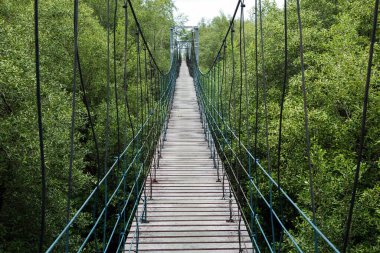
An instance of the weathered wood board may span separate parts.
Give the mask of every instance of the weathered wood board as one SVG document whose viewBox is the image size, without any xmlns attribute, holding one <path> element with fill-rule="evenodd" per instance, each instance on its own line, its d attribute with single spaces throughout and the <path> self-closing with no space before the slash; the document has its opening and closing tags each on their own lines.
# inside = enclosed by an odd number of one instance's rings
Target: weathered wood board
<svg viewBox="0 0 380 253">
<path fill-rule="evenodd" d="M 236 201 L 232 199 L 232 209 L 234 222 L 227 222 L 230 216 L 229 192 L 228 183 L 225 183 L 226 198 L 222 199 L 223 193 L 223 182 L 217 182 L 217 171 L 210 156 L 210 150 L 206 141 L 200 118 L 193 80 L 189 75 L 186 63 L 182 62 L 179 77 L 176 84 L 173 106 L 171 113 L 165 142 L 156 176 L 158 182 L 152 183 L 152 199 L 147 201 L 147 217 L 148 223 L 138 223 L 139 229 L 138 238 L 136 238 L 136 218 L 129 233 L 124 250 L 126 252 L 136 252 L 136 240 L 138 240 L 138 252 L 239 252 L 239 237 L 237 216 L 238 212 Z M 241 225 L 240 239 L 243 252 L 253 252 L 249 236 L 243 221 Z M 139 203 L 138 214 L 143 210 L 142 202 Z M 145 187 L 150 188 L 150 181 Z"/>
</svg>

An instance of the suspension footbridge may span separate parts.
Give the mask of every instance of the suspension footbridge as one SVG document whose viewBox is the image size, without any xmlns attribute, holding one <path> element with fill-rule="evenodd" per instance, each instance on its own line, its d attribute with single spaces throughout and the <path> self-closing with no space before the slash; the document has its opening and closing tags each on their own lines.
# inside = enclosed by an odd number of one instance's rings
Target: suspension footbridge
<svg viewBox="0 0 380 253">
<path fill-rule="evenodd" d="M 234 198 L 230 196 L 229 182 L 222 182 L 223 173 L 218 158 L 214 159 L 215 153 L 210 148 L 207 138 L 206 128 L 202 126 L 208 122 L 202 122 L 193 81 L 184 60 L 181 67 L 177 81 L 164 144 L 160 154 L 159 169 L 153 168 L 154 172 L 148 176 L 145 189 L 147 197 L 141 201 L 136 216 L 141 216 L 143 220 L 135 219 L 126 242 L 125 251 L 162 252 L 238 252 L 240 248 L 247 252 L 252 252 L 252 245 L 243 221 L 239 230 L 238 216 L 238 207 Z"/>
<path fill-rule="evenodd" d="M 268 124 L 268 112 L 267 75 L 265 67 L 265 53 L 262 22 L 263 12 L 260 1 L 255 2 L 255 34 L 252 38 L 255 45 L 253 55 L 255 84 L 248 83 L 246 40 L 244 9 L 244 1 L 239 0 L 213 63 L 208 71 L 202 72 L 199 66 L 199 40 L 198 27 L 191 27 L 191 39 L 174 40 L 172 27 L 170 42 L 170 68 L 166 73 L 158 65 L 131 1 L 125 1 L 123 6 L 124 22 L 124 39 L 117 43 L 116 22 L 111 27 L 110 0 L 107 6 L 107 67 L 106 71 L 104 133 L 100 145 L 94 118 L 86 96 L 86 88 L 80 63 L 80 51 L 78 45 L 78 0 L 74 0 L 74 41 L 71 132 L 70 130 L 70 156 L 65 224 L 53 241 L 45 242 L 46 220 L 46 173 L 42 114 L 41 110 L 38 14 L 38 0 L 35 0 L 35 38 L 38 122 L 41 160 L 41 227 L 39 245 L 39 252 L 135 252 L 340 252 L 337 246 L 325 235 L 316 210 L 309 126 L 300 0 L 296 1 L 296 15 L 298 23 L 299 45 L 300 91 L 302 95 L 305 153 L 309 205 L 300 206 L 287 191 L 280 179 L 283 109 L 288 80 L 288 41 L 285 35 L 284 46 L 285 53 L 284 80 L 281 88 L 277 156 L 271 158 Z M 76 92 L 82 94 L 96 155 L 97 178 L 91 191 L 86 194 L 82 203 L 72 203 L 73 171 L 75 156 Z M 347 251 L 365 135 L 367 104 L 376 31 L 378 7 L 378 0 L 375 7 L 361 126 L 357 163 L 351 198 L 344 230 L 342 252 Z M 284 1 L 284 28 L 287 35 L 287 5 Z M 109 141 L 113 131 L 117 132 L 114 145 Z M 303 227 L 294 227 L 292 219 L 296 219 Z M 299 240 L 295 231 L 308 235 Z M 116 0 L 114 16 L 116 21 L 118 4 Z M 114 103 L 116 109 L 114 114 L 109 114 Z M 118 54 L 117 49 L 121 44 L 124 51 Z M 254 125 L 248 125 L 252 118 L 256 119 Z M 115 127 L 111 128 L 111 120 L 116 122 Z M 257 141 L 260 133 L 263 137 L 261 142 Z M 122 82 L 118 83 L 118 75 L 122 77 Z M 259 155 L 266 161 L 260 162 Z M 104 160 L 100 162 L 100 152 Z M 285 210 L 292 215 L 287 217 Z"/>
</svg>

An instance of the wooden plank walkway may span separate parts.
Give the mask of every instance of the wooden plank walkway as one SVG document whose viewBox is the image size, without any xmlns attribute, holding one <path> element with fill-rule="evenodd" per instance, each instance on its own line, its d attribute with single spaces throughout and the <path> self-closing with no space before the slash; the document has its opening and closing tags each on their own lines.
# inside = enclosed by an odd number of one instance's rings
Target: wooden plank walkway
<svg viewBox="0 0 380 253">
<path fill-rule="evenodd" d="M 238 224 L 237 219 L 238 208 L 234 199 L 232 205 L 233 215 L 235 222 L 228 222 L 230 211 L 228 198 L 222 200 L 222 182 L 217 182 L 217 172 L 210 157 L 210 150 L 205 139 L 200 118 L 193 81 L 188 72 L 186 62 L 182 62 L 179 77 L 176 84 L 173 106 L 170 117 L 167 134 L 167 140 L 164 145 L 160 166 L 157 170 L 157 182 L 153 184 L 153 200 L 148 199 L 147 210 L 147 217 L 148 223 L 139 223 L 139 237 L 138 252 L 147 252 L 239 252 Z M 136 252 L 135 242 L 136 218 L 132 226 L 125 245 L 125 252 Z M 241 237 L 243 252 L 253 252 L 249 236 L 243 221 L 241 225 Z M 139 215 L 144 205 L 140 201 L 139 208 Z M 226 191 L 228 191 L 228 182 L 226 184 Z M 146 187 L 150 187 L 148 182 Z"/>
</svg>

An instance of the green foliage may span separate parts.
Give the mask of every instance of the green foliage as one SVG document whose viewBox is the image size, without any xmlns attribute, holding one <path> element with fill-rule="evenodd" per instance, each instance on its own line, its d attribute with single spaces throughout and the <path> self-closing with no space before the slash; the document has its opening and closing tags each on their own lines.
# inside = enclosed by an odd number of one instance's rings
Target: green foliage
<svg viewBox="0 0 380 253">
<path fill-rule="evenodd" d="M 0 252 L 10 252 L 37 251 L 40 222 L 41 183 L 35 87 L 34 29 L 33 0 L 0 1 L 0 171 Z M 72 86 L 74 53 L 73 46 L 73 1 L 65 0 L 40 1 L 40 39 L 42 106 L 47 175 L 47 209 L 45 247 L 53 241 L 66 224 L 66 203 L 69 160 Z M 107 10 L 105 1 L 88 0 L 79 2 L 79 52 L 84 81 L 101 153 L 101 161 L 104 161 L 105 123 L 107 68 Z M 98 176 L 103 176 L 97 174 L 96 152 L 86 111 L 80 89 L 78 84 L 76 102 L 75 149 L 71 206 L 71 213 L 75 212 L 94 187 Z M 142 28 L 151 47 L 159 57 L 159 64 L 162 70 L 167 70 L 170 64 L 168 45 L 169 28 L 174 24 L 172 11 L 173 5 L 172 0 L 152 0 L 150 1 L 133 1 L 138 16 L 143 24 Z M 133 124 L 137 124 L 137 115 L 141 109 L 147 116 L 147 111 L 138 107 L 136 99 L 136 62 L 137 56 L 135 40 L 136 26 L 129 11 L 127 62 L 127 78 L 131 83 L 127 93 L 130 98 Z M 111 88 L 116 81 L 118 93 L 123 95 L 124 19 L 123 3 L 119 0 L 116 21 L 116 34 L 116 80 L 111 72 Z M 92 221 L 92 208 L 81 214 L 73 232 L 71 243 L 74 246 L 83 241 L 83 230 L 88 229 Z M 116 115 L 114 92 L 113 87 L 111 91 L 110 130 L 110 163 L 117 152 Z M 132 132 L 127 121 L 122 118 L 121 128 L 128 130 L 121 133 L 121 138 L 131 138 Z M 119 111 L 124 112 L 123 96 L 119 95 Z M 110 22 L 113 24 L 114 0 L 112 0 Z M 158 42 L 154 42 L 154 35 L 160 33 Z M 142 82 L 144 91 L 149 83 Z M 113 57 L 110 64 L 113 71 Z M 143 101 L 145 109 L 148 101 Z"/>
<path fill-rule="evenodd" d="M 301 0 L 305 52 L 306 74 L 311 141 L 311 154 L 316 203 L 317 225 L 338 248 L 342 247 L 343 230 L 351 194 L 358 142 L 372 19 L 373 0 L 348 0 L 322 1 Z M 31 0 L 0 1 L 0 245 L 0 252 L 36 251 L 38 243 L 41 189 L 40 167 L 35 94 L 33 4 Z M 40 2 L 40 24 L 42 103 L 47 173 L 47 218 L 46 245 L 50 244 L 66 223 L 65 215 L 68 171 L 73 59 L 72 0 L 48 0 Z M 123 93 L 124 17 L 123 1 L 118 1 L 118 11 L 114 14 L 115 1 L 111 1 L 109 22 L 105 0 L 85 0 L 80 2 L 79 29 L 79 50 L 84 81 L 100 147 L 101 162 L 104 158 L 107 67 L 107 28 L 110 21 L 111 32 L 116 29 L 116 73 L 113 73 L 113 55 L 111 66 L 111 94 L 115 93 L 113 85 L 116 81 L 118 94 Z M 289 3 L 289 78 L 285 104 L 280 175 L 282 186 L 296 203 L 311 217 L 309 187 L 304 132 L 299 51 L 299 38 L 295 0 Z M 366 140 L 351 234 L 351 252 L 377 252 L 380 247 L 380 209 L 378 201 L 380 193 L 380 124 L 379 47 L 376 43 L 368 112 Z M 279 104 L 284 73 L 283 64 L 284 53 L 283 12 L 271 1 L 263 1 L 263 22 L 265 65 L 268 91 L 268 125 L 272 175 L 276 175 L 276 154 L 278 135 Z M 77 116 L 75 134 L 75 156 L 73 173 L 72 214 L 78 208 L 95 184 L 98 176 L 97 171 L 96 154 L 88 119 L 82 99 L 82 94 L 77 86 Z M 169 68 L 169 27 L 174 26 L 173 11 L 174 6 L 172 0 L 135 0 L 133 4 L 148 43 L 162 70 Z M 245 22 L 246 35 L 247 75 L 242 84 L 247 85 L 249 102 L 243 99 L 243 122 L 242 141 L 252 151 L 255 116 L 255 67 L 254 18 L 251 14 Z M 229 123 L 236 132 L 238 125 L 238 89 L 230 90 L 230 83 L 236 87 L 240 84 L 239 47 L 239 19 L 235 22 L 234 49 L 229 38 L 226 53 L 227 81 L 219 99 L 224 112 L 233 111 Z M 227 17 L 222 14 L 209 23 L 200 23 L 200 65 L 203 72 L 213 63 L 229 22 Z M 139 115 L 148 111 L 139 107 L 136 68 L 137 55 L 136 42 L 136 26 L 129 11 L 127 42 L 127 69 L 132 125 L 139 125 Z M 312 229 L 288 207 L 284 206 L 285 223 L 306 251 L 312 252 Z M 257 158 L 267 167 L 262 82 L 264 74 L 259 58 L 259 134 Z M 80 231 L 88 229 L 92 221 L 91 210 L 87 210 L 78 218 L 72 242 L 74 247 L 83 239 Z M 110 125 L 110 157 L 117 154 L 117 146 L 115 97 L 111 96 Z M 127 119 L 123 118 L 121 138 L 126 139 L 133 135 Z M 265 194 L 269 195 L 269 186 L 263 175 L 259 175 L 259 185 Z M 283 252 L 294 251 L 288 238 L 284 238 Z M 232 83 L 232 49 L 235 57 L 235 78 Z M 119 99 L 119 112 L 125 112 L 122 95 Z M 270 231 L 269 222 L 265 222 L 265 230 Z M 148 84 L 143 80 L 142 85 L 144 91 Z M 274 206 L 278 209 L 279 204 L 275 198 Z M 265 216 L 266 209 L 258 211 Z M 236 151 L 237 143 L 231 143 Z M 326 245 L 321 245 L 322 253 Z M 91 243 L 89 250 L 94 249 Z"/>
<path fill-rule="evenodd" d="M 199 27 L 201 32 L 200 41 L 201 48 L 199 54 L 199 58 L 202 64 L 201 66 L 204 71 L 208 70 L 207 66 L 211 66 L 214 60 L 215 55 L 220 46 L 221 42 L 224 38 L 225 34 L 225 30 L 228 25 L 228 21 L 226 16 L 222 12 L 219 17 L 215 17 L 209 24 L 202 22 Z"/>
<path fill-rule="evenodd" d="M 370 36 L 372 25 L 374 1 L 370 0 L 332 1 L 321 1 L 303 0 L 301 4 L 301 14 L 303 29 L 309 121 L 317 222 L 320 229 L 338 248 L 342 248 L 345 223 L 352 190 L 361 122 L 364 90 L 368 58 Z M 281 185 L 296 203 L 311 217 L 311 210 L 307 161 L 305 153 L 305 136 L 299 48 L 299 36 L 296 9 L 296 1 L 288 1 L 288 43 L 289 61 L 287 91 L 284 105 L 282 149 L 280 171 Z M 380 145 L 380 131 L 379 46 L 376 42 L 371 83 L 364 156 L 361 171 L 350 241 L 351 252 L 377 252 L 380 247 L 379 191 L 380 181 L 379 167 Z M 263 20 L 264 52 L 261 51 L 260 36 L 258 41 L 259 59 L 259 107 L 258 118 L 259 122 L 258 151 L 256 155 L 262 164 L 268 169 L 266 153 L 264 109 L 263 100 L 263 74 L 261 54 L 265 55 L 265 75 L 267 82 L 268 134 L 272 173 L 273 178 L 277 178 L 277 150 L 281 88 L 284 78 L 284 12 L 271 1 L 263 1 Z M 255 118 L 255 89 L 256 81 L 255 66 L 254 15 L 245 20 L 247 63 L 247 76 L 243 78 L 243 105 L 241 138 L 249 150 L 253 151 Z M 240 82 L 239 49 L 239 18 L 235 21 L 234 48 L 232 48 L 230 35 L 227 39 L 226 65 L 227 73 L 222 95 L 219 100 L 225 113 L 231 108 L 231 119 L 226 120 L 237 133 L 239 116 L 238 98 Z M 213 62 L 229 23 L 223 14 L 209 23 L 200 25 L 200 64 L 202 71 L 207 71 Z M 309 225 L 284 206 L 285 222 L 307 253 L 313 251 L 313 234 Z M 259 186 L 269 199 L 269 186 L 265 176 L 259 175 Z M 284 238 L 284 252 L 294 251 L 288 238 Z M 232 49 L 235 58 L 235 79 L 232 80 Z M 270 225 L 268 221 L 264 229 L 270 236 Z M 244 97 L 247 84 L 249 105 Z M 321 243 L 322 252 L 328 252 L 325 244 Z M 275 198 L 274 205 L 277 211 L 280 203 Z M 262 209 L 257 212 L 265 215 L 268 210 Z M 233 81 L 233 89 L 229 88 Z"/>
</svg>

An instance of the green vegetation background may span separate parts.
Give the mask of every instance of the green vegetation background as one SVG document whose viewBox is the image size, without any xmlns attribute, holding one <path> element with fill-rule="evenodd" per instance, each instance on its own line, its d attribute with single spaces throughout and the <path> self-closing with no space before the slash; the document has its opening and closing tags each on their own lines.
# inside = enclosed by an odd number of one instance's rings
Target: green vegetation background
<svg viewBox="0 0 380 253">
<path fill-rule="evenodd" d="M 306 70 L 306 81 L 309 103 L 309 111 L 318 226 L 339 249 L 342 245 L 343 229 L 351 193 L 359 133 L 374 0 L 302 0 Z M 40 168 L 35 93 L 33 18 L 33 2 L 24 0 L 0 1 L 0 252 L 36 252 L 38 243 L 40 200 Z M 69 135 L 71 115 L 71 92 L 73 55 L 72 0 L 47 0 L 40 3 L 40 23 L 42 99 L 48 187 L 46 242 L 50 243 L 64 226 L 65 216 L 69 150 Z M 351 235 L 352 252 L 380 252 L 380 130 L 379 37 L 376 44 L 369 105 L 366 144 Z M 299 59 L 299 39 L 294 0 L 289 0 L 289 84 L 285 102 L 281 175 L 282 186 L 302 209 L 311 214 L 306 160 L 304 154 L 304 132 Z M 100 0 L 84 0 L 80 2 L 79 29 L 79 49 L 84 76 L 99 143 L 104 144 L 106 74 L 107 26 L 106 4 Z M 263 2 L 265 64 L 268 83 L 269 137 L 271 156 L 275 158 L 278 133 L 278 118 L 283 69 L 283 11 L 269 1 Z M 81 95 L 78 99 L 72 202 L 73 212 L 83 201 L 96 183 L 95 151 Z M 147 39 L 162 69 L 169 68 L 169 27 L 174 24 L 172 0 L 136 1 L 136 10 Z M 223 15 L 200 25 L 200 65 L 204 71 L 211 65 L 228 25 L 228 18 Z M 252 9 L 245 22 L 247 42 L 248 89 L 251 100 L 244 122 L 253 133 L 254 121 L 255 74 L 254 67 L 254 15 Z M 304 223 L 288 212 L 285 216 L 292 231 L 309 251 L 310 231 Z M 123 9 L 119 8 L 117 23 L 117 81 L 122 84 L 123 38 Z M 136 80 L 136 53 L 133 33 L 136 29 L 133 22 L 129 22 L 128 47 L 128 79 Z M 260 101 L 259 150 L 258 158 L 266 165 L 262 101 Z M 81 218 L 78 231 L 91 223 L 91 211 Z M 136 114 L 135 89 L 132 83 L 130 90 L 132 112 Z M 116 131 L 111 131 L 112 155 L 116 155 Z M 111 109 L 111 130 L 116 130 L 115 108 Z M 122 134 L 131 137 L 129 131 Z M 238 58 L 237 42 L 235 52 Z M 105 151 L 101 148 L 102 159 Z M 243 139 L 248 140 L 245 132 Z"/>
<path fill-rule="evenodd" d="M 328 238 L 341 250 L 343 243 L 343 232 L 349 205 L 353 184 L 361 122 L 364 91 L 375 0 L 370 0 L 301 0 L 301 14 L 303 29 L 311 149 L 315 195 L 317 225 Z M 288 0 L 288 31 L 289 73 L 284 109 L 282 149 L 280 171 L 281 185 L 293 200 L 311 217 L 311 209 L 305 139 L 303 105 L 301 85 L 301 70 L 299 52 L 299 35 L 295 0 Z M 379 32 L 378 28 L 372 72 L 364 155 L 360 173 L 359 183 L 350 240 L 352 252 L 380 252 L 380 83 L 379 72 L 380 62 Z M 277 179 L 277 150 L 281 89 L 284 78 L 284 11 L 272 1 L 265 0 L 263 4 L 263 28 L 265 64 L 267 84 L 267 99 L 270 155 L 271 159 L 272 177 Z M 246 11 L 245 22 L 247 77 L 243 79 L 242 142 L 253 152 L 255 117 L 255 24 L 254 9 Z M 231 18 L 221 13 L 220 16 L 200 23 L 200 68 L 205 73 L 211 67 Z M 313 232 L 307 224 L 286 204 L 283 208 L 283 220 L 306 252 L 313 252 Z M 238 11 L 234 35 L 235 79 L 233 86 L 236 97 L 232 95 L 231 127 L 237 132 L 239 116 L 240 63 L 239 52 L 240 11 Z M 263 78 L 260 37 L 260 33 L 258 38 L 259 58 L 259 79 L 258 152 L 257 157 L 262 165 L 267 168 L 263 95 Z M 230 83 L 232 79 L 232 50 L 230 35 L 227 39 L 226 63 L 227 75 L 220 99 L 227 109 L 230 96 Z M 271 235 L 268 209 L 263 208 L 264 204 L 259 202 L 259 216 L 267 236 Z M 269 194 L 269 183 L 265 176 L 259 174 L 259 187 L 265 194 Z M 294 252 L 294 248 L 290 247 L 291 244 L 286 237 L 282 247 L 284 252 Z M 284 202 L 277 201 L 275 188 L 273 186 L 275 210 L 280 210 L 279 205 Z M 247 166 L 245 155 L 241 153 L 241 157 Z M 322 243 L 322 252 L 329 252 Z M 246 87 L 248 91 L 249 106 L 246 99 Z M 249 190 L 247 178 L 246 190 Z M 249 140 L 246 129 L 250 132 Z M 219 75 L 217 71 L 212 75 Z"/>
<path fill-rule="evenodd" d="M 18 0 L 0 1 L 0 247 L 0 252 L 36 252 L 38 245 L 40 214 L 41 184 L 35 90 L 34 29 L 33 1 Z M 42 106 L 47 175 L 47 213 L 45 246 L 50 245 L 66 224 L 66 204 L 69 156 L 73 63 L 73 0 L 46 0 L 40 1 L 40 39 Z M 104 154 L 106 110 L 107 64 L 107 2 L 100 0 L 82 0 L 79 5 L 79 51 L 84 81 L 100 149 L 101 167 L 104 163 Z M 78 86 L 75 138 L 75 157 L 73 171 L 71 214 L 82 204 L 96 184 L 98 176 L 103 177 L 103 166 L 101 175 L 97 175 L 96 152 L 83 99 L 83 95 Z M 172 0 L 161 0 L 143 1 L 132 1 L 146 38 L 161 69 L 165 72 L 169 69 L 169 41 L 170 27 L 174 25 L 173 10 L 174 6 Z M 124 16 L 123 1 L 118 1 L 117 22 L 113 23 L 115 1 L 110 1 L 111 57 L 111 89 L 110 94 L 114 94 L 113 83 L 117 82 L 118 86 L 120 118 L 124 114 L 123 85 L 124 37 Z M 137 57 L 136 48 L 136 25 L 129 10 L 127 61 L 128 96 L 133 122 L 137 123 L 138 106 L 136 66 Z M 71 243 L 74 247 L 83 240 L 84 232 L 92 222 L 91 207 L 80 216 L 71 234 Z M 110 164 L 117 154 L 117 134 L 115 98 L 111 95 L 110 108 Z M 132 139 L 132 131 L 122 118 L 120 128 L 129 130 L 122 132 L 120 138 Z M 116 80 L 113 71 L 113 39 L 112 32 L 116 28 Z"/>
</svg>

